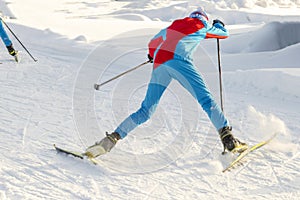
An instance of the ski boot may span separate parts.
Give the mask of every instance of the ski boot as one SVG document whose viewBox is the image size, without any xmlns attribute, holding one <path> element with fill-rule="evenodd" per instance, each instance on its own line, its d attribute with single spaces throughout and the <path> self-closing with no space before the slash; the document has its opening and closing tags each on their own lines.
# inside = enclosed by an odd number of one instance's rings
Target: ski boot
<svg viewBox="0 0 300 200">
<path fill-rule="evenodd" d="M 236 153 L 241 153 L 247 149 L 248 147 L 249 146 L 245 143 L 241 142 L 236 138 L 234 138 L 231 132 L 232 128 L 233 127 L 226 126 L 219 130 L 220 137 L 224 147 L 224 152 L 223 150 L 222 154 L 225 154 L 227 149 L 229 152 Z"/>
<path fill-rule="evenodd" d="M 10 55 L 14 57 L 16 62 L 19 62 L 18 53 L 18 51 L 17 51 L 13 48 L 12 44 L 8 46 L 7 45 L 7 49 Z"/>
<path fill-rule="evenodd" d="M 102 141 L 97 142 L 93 145 L 87 148 L 86 152 L 83 154 L 90 158 L 94 158 L 106 153 L 110 151 L 115 145 L 119 139 L 121 139 L 120 135 L 116 132 L 114 132 L 110 134 L 106 133 L 106 137 L 101 140 Z"/>
</svg>

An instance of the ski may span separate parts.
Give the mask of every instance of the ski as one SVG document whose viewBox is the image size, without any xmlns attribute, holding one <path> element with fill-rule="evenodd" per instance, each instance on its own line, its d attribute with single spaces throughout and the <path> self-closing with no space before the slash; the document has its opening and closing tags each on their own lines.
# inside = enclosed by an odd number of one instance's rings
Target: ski
<svg viewBox="0 0 300 200">
<path fill-rule="evenodd" d="M 98 161 L 94 158 L 88 157 L 84 154 L 86 153 L 84 153 L 68 150 L 63 148 L 57 147 L 55 144 L 53 145 L 55 149 L 58 153 L 62 153 L 68 155 L 70 155 L 74 157 L 82 159 L 82 160 L 85 159 L 89 160 L 91 162 L 96 165 L 98 164 Z"/>
<path fill-rule="evenodd" d="M 17 52 L 14 56 L 15 61 L 18 63 L 20 62 L 20 59 L 18 54 Z"/>
<path fill-rule="evenodd" d="M 267 140 L 257 143 L 257 144 L 250 147 L 238 155 L 238 157 L 229 164 L 222 172 L 230 171 L 232 169 L 237 166 L 239 165 L 237 164 L 241 164 L 242 159 L 244 158 L 252 152 L 262 147 L 270 142 L 277 134 L 276 132 L 272 137 Z"/>
</svg>

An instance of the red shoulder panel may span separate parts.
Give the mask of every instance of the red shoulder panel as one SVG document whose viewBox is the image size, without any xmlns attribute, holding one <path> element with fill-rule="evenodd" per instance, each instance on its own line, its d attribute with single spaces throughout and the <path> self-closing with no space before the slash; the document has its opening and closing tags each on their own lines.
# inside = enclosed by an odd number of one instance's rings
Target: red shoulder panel
<svg viewBox="0 0 300 200">
<path fill-rule="evenodd" d="M 166 39 L 161 46 L 156 55 L 154 63 L 154 68 L 155 68 L 169 60 L 173 59 L 174 57 L 175 50 L 178 43 L 182 38 L 190 34 L 194 33 L 204 27 L 204 25 L 199 19 L 191 18 L 188 17 L 186 18 L 174 21 L 171 25 L 167 28 Z"/>
</svg>

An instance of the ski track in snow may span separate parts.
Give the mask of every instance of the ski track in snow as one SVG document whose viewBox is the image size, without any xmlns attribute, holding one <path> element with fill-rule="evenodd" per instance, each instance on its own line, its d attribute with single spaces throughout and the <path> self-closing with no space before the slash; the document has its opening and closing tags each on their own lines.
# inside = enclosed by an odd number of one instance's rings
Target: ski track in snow
<svg viewBox="0 0 300 200">
<path fill-rule="evenodd" d="M 299 148 L 300 141 L 299 90 L 299 65 L 295 58 L 296 53 L 299 49 L 299 44 L 288 45 L 279 50 L 252 52 L 248 42 L 242 42 L 245 37 L 252 35 L 251 31 L 260 31 L 268 35 L 268 27 L 281 26 L 272 24 L 265 26 L 259 24 L 249 32 L 244 28 L 232 27 L 237 33 L 232 35 L 230 39 L 221 43 L 225 101 L 225 112 L 234 128 L 234 134 L 239 138 L 252 144 L 269 137 L 274 132 L 279 132 L 278 136 L 267 146 L 248 157 L 242 166 L 227 173 L 222 173 L 222 169 L 226 166 L 231 156 L 221 156 L 222 145 L 215 131 L 200 108 L 188 108 L 183 103 L 179 109 L 180 93 L 188 103 L 197 104 L 175 83 L 171 85 L 152 120 L 119 143 L 116 148 L 102 159 L 99 166 L 68 156 L 57 154 L 51 145 L 55 144 L 72 149 L 83 150 L 87 142 L 91 143 L 103 136 L 104 132 L 97 136 L 87 134 L 90 138 L 84 138 L 78 133 L 73 119 L 72 102 L 74 86 L 78 71 L 89 54 L 99 43 L 87 43 L 84 36 L 73 39 L 55 33 L 49 29 L 37 29 L 12 23 L 9 23 L 25 42 L 27 47 L 38 60 L 35 64 L 24 51 L 20 52 L 21 62 L 17 64 L 13 62 L 5 50 L 0 52 L 1 61 L 0 70 L 1 93 L 0 110 L 0 155 L 0 199 L 164 199 L 249 199 L 298 199 L 300 195 Z M 118 115 L 125 116 L 139 106 L 140 101 L 143 97 L 150 70 L 145 68 L 128 75 L 138 84 L 129 97 L 115 94 L 132 87 L 132 83 L 125 78 L 111 84 L 95 95 L 96 103 L 95 109 L 103 130 L 110 132 L 119 121 Z M 154 14 L 162 13 L 162 19 L 170 16 L 163 14 L 167 5 L 174 10 L 185 12 L 180 6 L 187 4 L 178 1 L 151 1 L 113 2 L 109 8 L 109 1 L 97 1 L 71 2 L 66 0 L 62 2 L 67 8 L 58 7 L 55 12 L 65 15 L 66 19 L 87 18 L 96 20 L 106 14 L 114 13 L 115 17 L 133 18 L 123 15 L 126 11 L 153 8 Z M 206 51 L 200 49 L 197 55 L 204 52 L 209 53 L 211 60 L 204 69 L 200 58 L 194 60 L 200 70 L 211 72 L 204 75 L 217 99 L 219 90 L 212 84 L 216 81 L 217 73 L 215 62 L 215 41 L 206 41 L 202 44 Z M 90 57 L 89 63 L 103 72 L 108 71 L 104 76 L 111 77 L 125 70 L 105 68 L 106 60 L 100 56 Z M 139 63 L 140 56 L 147 52 L 140 50 L 136 55 L 129 54 L 122 60 L 128 68 Z M 157 160 L 147 161 L 144 156 L 154 152 Z M 171 161 L 158 166 L 155 161 L 169 158 Z M 140 19 L 146 20 L 153 17 L 147 12 Z M 199 123 L 195 128 L 194 120 L 187 115 L 196 116 Z M 218 6 L 226 6 L 229 1 L 218 1 Z M 150 39 L 146 35 L 138 38 L 144 42 Z M 251 41 L 259 40 L 261 35 L 254 35 Z M 180 122 L 184 122 L 184 132 L 181 132 Z M 95 13 L 96 8 L 101 8 L 101 15 Z M 180 142 L 186 142 L 182 153 Z M 118 113 L 112 113 L 111 108 L 118 109 Z M 153 166 L 153 172 L 147 168 L 148 164 Z M 16 1 L 11 0 L 12 6 L 17 5 Z M 170 142 L 175 142 L 175 147 L 171 148 Z M 121 10 L 117 10 L 119 5 L 125 6 Z M 122 46 L 114 52 L 122 52 Z M 90 10 L 89 16 L 82 16 Z M 85 82 L 91 82 L 87 76 Z M 176 116 L 181 111 L 181 118 Z M 16 47 L 21 49 L 14 40 Z M 17 18 L 19 13 L 13 13 Z M 156 154 L 162 150 L 163 154 Z"/>
</svg>

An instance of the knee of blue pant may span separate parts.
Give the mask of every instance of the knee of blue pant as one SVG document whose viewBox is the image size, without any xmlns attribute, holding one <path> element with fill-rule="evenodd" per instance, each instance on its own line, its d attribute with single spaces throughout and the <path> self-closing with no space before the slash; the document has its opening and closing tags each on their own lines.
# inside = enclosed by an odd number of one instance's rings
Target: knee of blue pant
<svg viewBox="0 0 300 200">
<path fill-rule="evenodd" d="M 156 104 L 149 107 L 145 106 L 145 104 L 142 104 L 141 108 L 136 112 L 132 114 L 127 118 L 119 125 L 115 131 L 119 133 L 122 139 L 127 136 L 128 133 L 134 129 L 139 125 L 145 122 L 150 119 L 150 118 L 153 114 L 156 108 Z"/>
<path fill-rule="evenodd" d="M 156 104 L 149 107 L 146 106 L 142 104 L 141 108 L 135 113 L 131 115 L 132 120 L 138 125 L 139 125 L 145 122 L 150 119 L 153 114 L 155 111 L 157 106 Z"/>
<path fill-rule="evenodd" d="M 215 105 L 216 104 L 212 98 L 211 95 L 206 95 L 199 97 L 197 95 L 197 99 L 199 103 L 206 112 L 209 112 L 211 107 Z"/>
</svg>

